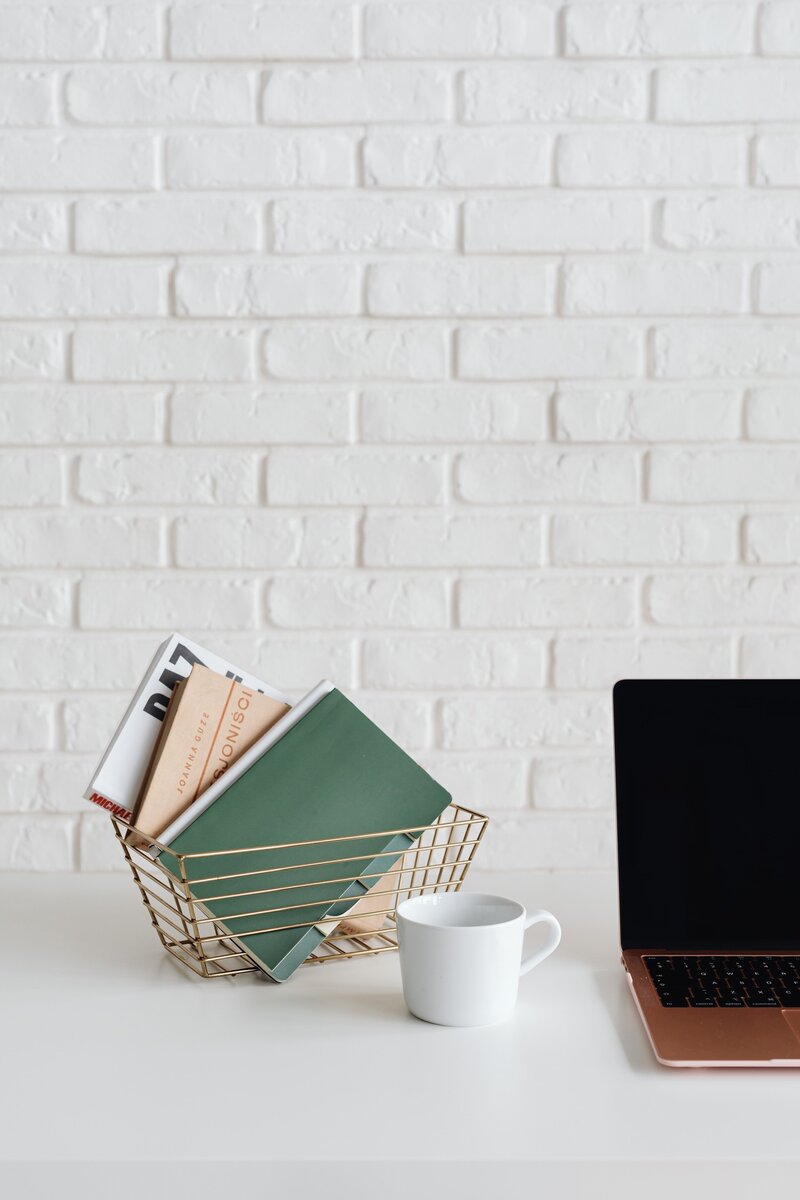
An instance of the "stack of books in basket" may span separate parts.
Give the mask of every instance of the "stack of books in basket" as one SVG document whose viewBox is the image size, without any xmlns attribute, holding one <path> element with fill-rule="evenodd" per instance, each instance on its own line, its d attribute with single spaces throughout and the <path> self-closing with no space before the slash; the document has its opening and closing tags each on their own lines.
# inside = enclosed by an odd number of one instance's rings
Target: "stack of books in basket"
<svg viewBox="0 0 800 1200">
<path fill-rule="evenodd" d="M 87 788 L 86 798 L 130 825 L 125 840 L 179 879 L 205 913 L 273 980 L 284 982 L 334 929 L 367 933 L 382 926 L 394 867 L 414 843 L 416 834 L 435 821 L 451 802 L 451 796 L 331 683 L 325 679 L 293 706 L 277 689 L 176 633 L 160 646 Z M 280 893 L 282 903 L 267 910 L 258 904 L 267 874 L 270 894 Z M 308 843 L 324 848 L 309 864 Z M 250 915 L 243 916 L 242 898 L 251 898 Z M 231 855 L 239 855 L 240 870 L 231 871 Z"/>
</svg>

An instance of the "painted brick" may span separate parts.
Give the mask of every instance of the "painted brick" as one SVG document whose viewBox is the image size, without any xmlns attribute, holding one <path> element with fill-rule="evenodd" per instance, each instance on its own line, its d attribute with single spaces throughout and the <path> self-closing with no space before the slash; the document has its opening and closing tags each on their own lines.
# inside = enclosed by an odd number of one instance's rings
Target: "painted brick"
<svg viewBox="0 0 800 1200">
<path fill-rule="evenodd" d="M 747 517 L 744 524 L 745 548 L 745 561 L 754 564 L 764 564 L 795 565 L 800 558 L 800 520 L 795 514 L 771 513 L 765 513 Z"/>
<path fill-rule="evenodd" d="M 23 760 L 12 758 L 0 759 L 0 811 L 10 813 L 36 812 L 57 813 L 73 813 L 85 811 L 85 802 L 82 798 L 86 783 L 93 773 L 95 763 L 90 759 L 73 756 L 49 756 L 41 761 L 38 756 Z"/>
<path fill-rule="evenodd" d="M 652 391 L 561 390 L 556 397 L 555 419 L 557 440 L 584 442 L 624 442 L 718 440 L 739 438 L 741 399 L 736 391 L 669 388 Z"/>
<path fill-rule="evenodd" d="M 76 123 L 94 125 L 150 125 L 156 123 L 173 123 L 215 125 L 251 124 L 255 115 L 255 75 L 237 70 L 186 67 L 180 68 L 171 65 L 124 68 L 118 66 L 81 68 L 71 72 L 66 79 L 65 97 L 66 111 Z"/>
<path fill-rule="evenodd" d="M 11 751 L 15 754 L 27 751 L 38 751 L 50 749 L 54 746 L 55 726 L 53 707 L 48 701 L 32 698 L 23 698 L 16 695 L 10 697 L 0 696 L 0 751 Z"/>
<path fill-rule="evenodd" d="M 293 391 L 242 389 L 207 390 L 190 387 L 177 387 L 171 398 L 171 439 L 175 443 L 197 444 L 324 443 L 345 442 L 349 440 L 351 403 L 347 393 L 323 389 L 319 391 Z"/>
<path fill-rule="evenodd" d="M 272 263 L 228 263 L 215 261 L 192 261 L 178 267 L 175 283 L 176 309 L 179 316 L 259 317 L 356 315 L 361 309 L 361 287 L 360 270 L 356 264 L 331 262 L 313 263 L 284 262 Z"/>
<path fill-rule="evenodd" d="M 11 190 L 59 191 L 64 190 L 91 191 L 97 189 L 116 191 L 141 190 L 154 187 L 156 183 L 156 147 L 152 136 L 121 133 L 101 133 L 74 131 L 45 133 L 8 133 L 0 136 L 0 188 Z"/>
<path fill-rule="evenodd" d="M 747 273 L 743 264 L 729 260 L 713 261 L 646 259 L 629 260 L 620 258 L 615 261 L 576 261 L 566 264 L 562 278 L 563 312 L 568 316 L 733 314 L 746 312 L 750 301 L 746 294 Z"/>
<path fill-rule="evenodd" d="M 64 484 L 62 464 L 57 456 L 43 452 L 8 451 L 0 454 L 0 504 L 4 507 L 51 505 L 61 504 L 64 499 Z"/>
<path fill-rule="evenodd" d="M 84 693 L 73 699 L 68 698 L 62 703 L 63 749 L 71 753 L 92 754 L 94 761 L 81 789 L 81 795 L 92 776 L 98 760 L 111 738 L 129 703 L 129 696 L 105 693 L 99 697 Z M 139 670 L 140 676 L 146 664 L 142 664 Z"/>
<path fill-rule="evenodd" d="M 295 574 L 274 580 L 268 586 L 266 610 L 269 621 L 275 626 L 284 628 L 359 629 L 383 628 L 390 629 L 442 629 L 447 624 L 447 595 L 445 583 L 439 579 L 339 573 L 333 576 Z"/>
<path fill-rule="evenodd" d="M 472 67 L 463 72 L 463 111 L 466 122 L 539 121 L 627 121 L 644 119 L 647 111 L 647 74 L 643 71 L 628 67 L 624 69 L 609 66 L 535 63 L 522 65 L 510 64 Z"/>
<path fill-rule="evenodd" d="M 70 871 L 74 868 L 75 848 L 75 833 L 73 821 L 66 817 L 47 815 L 21 817 L 3 814 L 0 818 L 0 870 L 17 871 Z"/>
<path fill-rule="evenodd" d="M 456 477 L 459 497 L 473 503 L 545 503 L 554 501 L 572 503 L 632 503 L 636 494 L 636 458 L 631 452 L 614 450 L 550 450 L 491 449 L 487 450 L 467 450 L 458 457 Z"/>
<path fill-rule="evenodd" d="M 800 498 L 800 464 L 794 451 L 717 449 L 698 451 L 653 451 L 649 456 L 647 479 L 648 498 L 659 501 L 685 502 L 754 501 L 790 500 Z"/>
<path fill-rule="evenodd" d="M 588 867 L 612 870 L 615 864 L 615 828 L 611 816 L 584 815 L 578 820 L 565 816 L 556 816 L 548 813 L 536 819 L 494 820 L 481 847 L 481 861 L 483 869 L 551 870 L 558 866 L 568 870 L 582 870 Z"/>
<path fill-rule="evenodd" d="M 796 375 L 800 369 L 800 331 L 794 324 L 750 324 L 717 325 L 696 323 L 690 326 L 662 326 L 655 331 L 653 343 L 653 363 L 655 378 L 667 378 L 783 377 Z"/>
<path fill-rule="evenodd" d="M 495 694 L 490 696 L 466 696 L 444 701 L 442 705 L 443 745 L 447 749 L 524 749 L 542 746 L 585 747 L 609 744 L 611 735 L 610 703 L 593 697 L 572 697 L 540 694 L 504 696 Z"/>
<path fill-rule="evenodd" d="M 534 760 L 532 771 L 532 800 L 535 808 L 545 810 L 571 810 L 611 808 L 614 802 L 613 761 L 609 755 L 582 755 L 568 756 L 554 755 Z"/>
<path fill-rule="evenodd" d="M 528 638 L 492 637 L 452 633 L 447 636 L 394 637 L 368 638 L 363 643 L 362 679 L 366 686 L 381 689 L 485 689 L 542 687 L 545 681 L 547 655 L 545 643 Z"/>
<path fill-rule="evenodd" d="M 407 58 L 486 57 L 491 58 L 541 56 L 552 53 L 554 46 L 553 14 L 544 4 L 481 2 L 461 3 L 445 2 L 370 4 L 365 8 L 365 49 L 368 56 L 378 58 Z"/>
<path fill-rule="evenodd" d="M 435 121 L 450 117 L 452 83 L 451 72 L 441 66 L 404 64 L 370 64 L 336 67 L 279 67 L 270 72 L 263 94 L 263 117 L 266 122 L 287 125 Z"/>
<path fill-rule="evenodd" d="M 119 317 L 142 317 L 163 315 L 167 313 L 168 267 L 158 263 L 106 261 L 67 259 L 41 261 L 0 260 L 0 318 Z"/>
<path fill-rule="evenodd" d="M 741 639 L 741 667 L 740 672 L 742 676 L 762 679 L 777 678 L 797 679 L 800 673 L 800 636 L 794 634 L 770 633 L 769 635 L 749 634 Z"/>
<path fill-rule="evenodd" d="M 735 517 L 724 514 L 685 515 L 659 512 L 630 512 L 593 514 L 557 514 L 553 519 L 551 534 L 552 560 L 557 565 L 618 565 L 734 563 L 738 556 L 737 522 Z"/>
<path fill-rule="evenodd" d="M 356 180 L 355 139 L 352 134 L 335 131 L 302 131 L 232 130 L 221 133 L 180 133 L 166 138 L 166 177 L 169 187 L 175 189 L 210 189 L 225 188 L 248 189 L 353 185 Z"/>
<path fill-rule="evenodd" d="M 20 127 L 25 126 L 42 126 L 53 125 L 56 121 L 58 76 L 53 72 L 34 69 L 0 69 L 0 126 Z"/>
<path fill-rule="evenodd" d="M 551 139 L 548 135 L 503 126 L 491 129 L 446 130 L 438 132 L 419 131 L 376 131 L 369 134 L 364 142 L 364 163 L 365 181 L 368 186 L 400 188 L 496 187 L 525 187 L 545 184 L 551 181 L 550 155 Z"/>
<path fill-rule="evenodd" d="M 130 639 L 91 633 L 70 631 L 53 634 L 41 634 L 27 640 L 25 648 L 14 635 L 0 636 L 0 661 L 5 688 L 67 691 L 133 689 L 141 678 L 147 659 L 143 663 L 142 644 Z M 152 658 L 152 644 L 145 651 Z"/>
<path fill-rule="evenodd" d="M 70 586 L 67 579 L 48 578 L 40 579 L 34 577 L 18 575 L 0 578 L 0 626 L 21 629 L 55 626 L 66 626 L 70 623 L 71 613 Z M 2 550 L 3 532 L 0 530 L 0 561 L 2 561 Z"/>
<path fill-rule="evenodd" d="M 458 376 L 463 379 L 486 380 L 517 380 L 557 378 L 610 378 L 637 375 L 641 360 L 641 333 L 631 326 L 558 324 L 541 324 L 522 326 L 473 326 L 460 329 L 458 336 Z"/>
<path fill-rule="evenodd" d="M 298 635 L 279 635 L 260 640 L 258 645 L 254 646 L 252 637 L 247 639 L 247 644 L 238 651 L 235 661 L 246 661 L 249 667 L 262 678 L 278 683 L 282 691 L 295 692 L 298 698 L 313 687 L 323 678 L 335 680 L 341 688 L 352 688 L 356 681 L 356 652 L 352 639 L 348 634 L 327 636 L 317 633 L 312 640 L 302 633 Z M 215 634 L 215 645 L 226 639 L 217 639 Z"/>
<path fill-rule="evenodd" d="M 30 252 L 34 253 L 66 251 L 68 246 L 68 229 L 66 205 L 60 201 L 19 199 L 1 199 L 0 204 L 0 252 L 7 253 Z"/>
<path fill-rule="evenodd" d="M 30 381 L 63 379 L 65 372 L 65 345 L 64 336 L 61 332 L 46 330 L 39 331 L 29 328 L 16 328 L 5 326 L 0 332 L 0 381 Z"/>
<path fill-rule="evenodd" d="M 171 9 L 171 54 L 174 59 L 241 59 L 245 60 L 318 59 L 347 59 L 353 56 L 355 45 L 355 8 L 350 4 L 271 4 L 199 4 L 177 5 Z"/>
<path fill-rule="evenodd" d="M 110 450 L 84 453 L 79 458 L 77 486 L 80 499 L 95 504 L 251 504 L 257 499 L 257 460 L 254 454 L 238 451 L 214 452 L 165 449 L 136 452 Z"/>
<path fill-rule="evenodd" d="M 693 67 L 677 66 L 659 69 L 656 79 L 656 112 L 658 120 L 698 122 L 789 121 L 797 117 L 796 95 L 800 84 L 800 63 L 762 63 L 754 61 L 727 65 Z"/>
<path fill-rule="evenodd" d="M 369 390 L 362 395 L 361 418 L 361 438 L 368 442 L 496 442 L 542 440 L 547 436 L 549 396 L 546 391 L 526 387 L 520 391 L 472 388 L 461 385 L 453 388 Z"/>
<path fill-rule="evenodd" d="M 269 454 L 267 468 L 267 495 L 270 503 L 287 505 L 407 505 L 440 503 L 444 497 L 446 457 L 434 451 L 359 449 L 321 450 L 276 449 Z"/>
<path fill-rule="evenodd" d="M 742 625 L 790 625 L 795 622 L 800 598 L 800 575 L 729 575 L 697 573 L 654 577 L 649 583 L 645 597 L 646 611 L 651 621 L 658 625 L 676 627 L 697 626 L 722 627 Z"/>
<path fill-rule="evenodd" d="M 135 327 L 120 329 L 86 326 L 78 329 L 73 340 L 73 368 L 76 380 L 97 381 L 116 380 L 121 382 L 156 381 L 234 381 L 251 379 L 253 372 L 253 350 L 252 335 L 249 331 L 216 326 L 211 328 L 196 326 L 188 328 L 173 325 L 169 327 Z M 3 361 L 0 356 L 0 375 Z"/>
<path fill-rule="evenodd" d="M 553 675 L 555 686 L 572 690 L 592 689 L 609 691 L 616 681 L 623 678 L 724 678 L 732 673 L 732 652 L 729 638 L 667 638 L 651 636 L 641 638 L 561 637 L 555 641 Z"/>
<path fill-rule="evenodd" d="M 473 755 L 442 755 L 424 754 L 419 764 L 449 791 L 457 802 L 478 812 L 490 812 L 523 808 L 526 803 L 525 781 L 526 765 L 523 758 L 503 757 L 493 754 L 481 757 Z"/>
<path fill-rule="evenodd" d="M 606 132 L 581 132 L 566 134 L 559 138 L 557 152 L 557 178 L 561 185 L 571 187 L 698 187 L 743 183 L 746 177 L 746 140 L 739 133 L 695 131 L 680 129 L 666 130 L 650 129 Z"/>
<path fill-rule="evenodd" d="M 580 57 L 716 57 L 745 54 L 753 51 L 753 5 L 732 3 L 672 3 L 661 1 L 656 3 L 635 4 L 583 3 L 569 5 L 565 12 L 565 48 L 568 55 Z"/>
<path fill-rule="evenodd" d="M 93 443 L 152 442 L 158 440 L 164 396 L 151 390 L 134 389 L 129 393 L 120 394 L 119 389 L 55 388 L 0 391 L 0 443 L 7 445 L 18 444 L 78 444 Z"/>
<path fill-rule="evenodd" d="M 759 312 L 767 314 L 800 314 L 800 296 L 797 291 L 800 284 L 800 269 L 795 263 L 771 263 L 762 264 L 758 267 L 756 276 L 758 301 L 757 308 Z"/>
<path fill-rule="evenodd" d="M 257 586 L 254 581 L 227 578 L 179 576 L 173 577 L 138 575 L 127 580 L 124 588 L 120 588 L 118 577 L 100 576 L 84 579 L 79 586 L 79 624 L 84 629 L 150 630 L 154 629 L 167 630 L 183 627 L 198 629 L 253 629 L 256 623 L 256 602 Z"/>
<path fill-rule="evenodd" d="M 537 515 L 516 516 L 466 516 L 429 513 L 394 515 L 376 513 L 367 517 L 364 524 L 363 560 L 366 565 L 391 567 L 400 566 L 444 567 L 455 566 L 530 566 L 540 564 L 542 555 L 542 518 Z"/>
<path fill-rule="evenodd" d="M 160 561 L 160 520 L 154 517 L 113 516 L 71 512 L 62 514 L 15 514 L 14 520 L 0 524 L 0 564 L 5 566 L 53 568 L 88 567 L 126 567 L 157 566 Z"/>
<path fill-rule="evenodd" d="M 237 198 L 179 197 L 164 195 L 130 200 L 85 200 L 78 203 L 76 211 L 76 246 L 82 252 L 147 254 L 165 252 L 202 252 L 212 250 L 249 250 L 258 248 L 260 235 L 260 212 L 256 202 Z"/>
<path fill-rule="evenodd" d="M 430 702 L 417 698 L 378 695 L 362 691 L 358 693 L 357 703 L 364 713 L 390 737 L 409 752 L 429 747 L 432 740 L 432 707 Z"/>
<path fill-rule="evenodd" d="M 273 249 L 282 253 L 358 253 L 379 251 L 449 250 L 455 247 L 456 215 L 452 202 L 442 200 L 349 196 L 323 199 L 277 200 L 271 208 Z"/>
<path fill-rule="evenodd" d="M 745 423 L 747 435 L 756 440 L 767 441 L 800 440 L 800 410 L 796 389 L 792 387 L 755 389 L 747 394 L 745 402 Z"/>
<path fill-rule="evenodd" d="M 606 197 L 548 193 L 520 199 L 515 198 L 468 200 L 464 207 L 464 232 L 465 248 L 468 253 L 493 253 L 516 252 L 530 253 L 637 250 L 644 248 L 646 214 L 641 198 L 625 196 Z"/>
<path fill-rule="evenodd" d="M 446 260 L 428 263 L 401 261 L 377 264 L 369 267 L 367 279 L 367 310 L 371 315 L 392 316 L 509 316 L 542 315 L 552 312 L 555 294 L 556 264 L 532 264 L 523 259 L 493 260 L 463 261 Z"/>
<path fill-rule="evenodd" d="M 575 627 L 580 628 L 625 627 L 633 624 L 635 605 L 634 580 L 623 577 L 599 577 L 586 575 L 582 577 L 545 576 L 522 578 L 465 579 L 458 584 L 458 607 L 459 623 L 463 628 L 510 629 Z"/>
<path fill-rule="evenodd" d="M 796 226 L 797 198 L 745 191 L 724 193 L 715 196 L 670 198 L 665 201 L 661 213 L 661 238 L 668 248 L 689 250 L 762 248 L 795 249 L 800 245 L 800 233 Z"/>
<path fill-rule="evenodd" d="M 777 0 L 777 2 L 762 4 L 759 11 L 759 40 L 761 53 L 780 56 L 792 56 L 800 53 L 800 16 L 795 3 L 784 0 Z"/>
<path fill-rule="evenodd" d="M 182 567 L 266 568 L 271 567 L 331 567 L 355 565 L 355 521 L 352 516 L 319 514 L 289 516 L 279 513 L 257 513 L 238 516 L 234 522 L 229 516 L 183 517 L 175 525 L 175 562 Z"/>
<path fill-rule="evenodd" d="M 132 59 L 152 57 L 160 52 L 160 26 L 158 9 L 150 4 L 91 5 L 27 3 L 23 5 L 12 4 L 0 6 L 0 58 L 10 60 L 46 60 L 65 61 L 73 59 Z"/>
<path fill-rule="evenodd" d="M 800 186 L 800 136 L 796 133 L 782 133 L 766 134 L 755 139 L 755 183 L 777 186 Z"/>
<path fill-rule="evenodd" d="M 448 350 L 445 332 L 435 327 L 350 326 L 342 325 L 336 327 L 316 327 L 276 329 L 266 336 L 264 354 L 267 374 L 276 379 L 334 381 L 410 380 L 431 381 L 444 378 L 447 371 Z"/>
</svg>

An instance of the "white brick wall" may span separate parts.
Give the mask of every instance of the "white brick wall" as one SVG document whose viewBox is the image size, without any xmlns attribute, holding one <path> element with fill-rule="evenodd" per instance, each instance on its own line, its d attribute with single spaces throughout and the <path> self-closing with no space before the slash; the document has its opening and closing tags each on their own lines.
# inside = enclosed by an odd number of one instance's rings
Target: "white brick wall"
<svg viewBox="0 0 800 1200">
<path fill-rule="evenodd" d="M 483 862 L 496 867 L 599 867 L 613 863 L 610 686 L 620 675 L 800 676 L 800 5 L 792 0 L 145 0 L 0 0 L 0 660 L 0 869 L 90 870 L 119 865 L 106 818 L 79 799 L 85 782 L 158 638 L 178 626 L 298 694 L 329 674 L 464 801 L 494 816 Z"/>
</svg>

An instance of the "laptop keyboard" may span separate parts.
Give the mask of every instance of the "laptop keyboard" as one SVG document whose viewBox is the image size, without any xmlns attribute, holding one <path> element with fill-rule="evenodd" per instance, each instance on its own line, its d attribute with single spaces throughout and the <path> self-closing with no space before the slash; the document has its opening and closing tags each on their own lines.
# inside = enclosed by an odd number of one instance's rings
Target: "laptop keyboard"
<svg viewBox="0 0 800 1200">
<path fill-rule="evenodd" d="M 783 1008 L 800 1008 L 800 956 L 644 956 L 644 961 L 664 1007 Z"/>
</svg>

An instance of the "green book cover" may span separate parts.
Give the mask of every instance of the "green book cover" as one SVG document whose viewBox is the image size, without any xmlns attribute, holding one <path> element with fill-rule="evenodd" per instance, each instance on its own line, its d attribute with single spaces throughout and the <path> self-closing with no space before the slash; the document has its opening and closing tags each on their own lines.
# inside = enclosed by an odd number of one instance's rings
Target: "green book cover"
<svg viewBox="0 0 800 1200">
<path fill-rule="evenodd" d="M 450 795 L 339 691 L 334 688 L 170 843 L 174 853 L 210 852 L 372 834 L 379 830 L 421 829 L 435 820 L 451 801 Z M 315 847 L 289 845 L 285 848 L 184 860 L 192 894 L 276 981 L 285 981 L 326 936 L 317 925 L 343 915 L 416 840 L 411 835 L 362 837 Z M 167 870 L 178 875 L 177 863 L 166 851 L 158 859 Z M 208 878 L 237 872 L 238 878 L 221 880 Z M 307 866 L 309 858 L 334 860 Z M 263 913 L 256 910 L 277 907 L 282 911 Z M 268 869 L 270 874 L 247 874 Z M 283 889 L 263 895 L 264 889 Z"/>
</svg>

